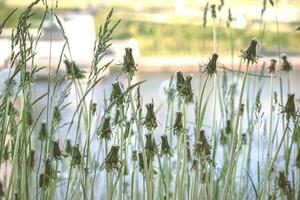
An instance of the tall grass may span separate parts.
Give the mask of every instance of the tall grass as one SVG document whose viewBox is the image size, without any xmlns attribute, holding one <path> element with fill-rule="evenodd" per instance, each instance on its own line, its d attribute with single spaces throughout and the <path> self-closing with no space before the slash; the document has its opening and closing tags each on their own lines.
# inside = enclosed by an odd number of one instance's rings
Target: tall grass
<svg viewBox="0 0 300 200">
<path fill-rule="evenodd" d="M 140 88 L 144 83 L 135 79 L 138 68 L 131 48 L 125 48 L 120 73 L 113 85 L 111 95 L 102 94 L 97 87 L 101 82 L 112 61 L 103 64 L 103 60 L 111 44 L 112 34 L 120 22 L 113 20 L 113 9 L 109 12 L 104 23 L 100 28 L 94 45 L 93 56 L 89 69 L 85 72 L 74 62 L 69 43 L 62 24 L 56 13 L 57 4 L 48 5 L 47 1 L 35 0 L 19 17 L 18 24 L 12 33 L 11 56 L 4 89 L 1 94 L 0 103 L 0 172 L 4 175 L 0 179 L 0 198 L 7 199 L 181 199 L 272 199 L 300 199 L 300 142 L 299 109 L 294 94 L 283 95 L 285 91 L 278 65 L 289 74 L 292 69 L 287 56 L 283 56 L 281 60 L 267 62 L 269 74 L 265 74 L 265 70 L 259 59 L 258 50 L 259 40 L 251 39 L 249 47 L 241 47 L 241 66 L 239 72 L 230 67 L 222 66 L 218 61 L 222 54 L 217 47 L 218 35 L 216 6 L 212 5 L 212 17 L 206 19 L 214 21 L 213 32 L 214 46 L 212 56 L 203 68 L 204 80 L 198 91 L 193 89 L 194 83 L 192 76 L 183 74 L 179 71 L 171 77 L 165 92 L 167 97 L 165 113 L 161 111 L 156 101 L 145 102 Z M 65 40 L 54 76 L 51 74 L 52 58 L 50 54 L 46 94 L 35 97 L 34 88 L 38 85 L 37 78 L 38 72 L 45 69 L 37 66 L 35 58 L 37 45 L 41 36 L 46 16 L 50 16 L 51 23 L 57 23 Z M 34 7 L 38 4 L 43 4 L 45 8 L 36 36 L 29 32 L 31 25 L 31 17 L 35 16 Z M 270 82 L 268 115 L 264 116 L 261 96 L 266 81 Z M 46 104 L 39 112 L 33 111 L 42 99 L 46 99 Z M 0 24 L 0 34 L 9 17 L 15 14 L 15 10 Z M 65 66 L 66 75 L 62 81 L 59 77 L 59 71 Z M 71 119 L 66 119 L 65 110 L 72 106 L 72 113 L 68 113 Z M 262 68 L 260 73 L 251 69 L 255 66 Z M 97 104 L 99 97 L 104 99 L 104 105 Z M 212 92 L 209 86 L 209 79 L 213 79 Z M 233 60 L 233 42 L 231 39 L 231 54 Z M 164 115 L 164 121 L 159 121 L 158 115 Z M 210 119 L 210 126 L 205 125 L 206 120 Z M 266 146 L 261 147 L 261 139 Z M 69 103 L 72 94 L 75 98 Z M 49 48 L 53 51 L 51 41 Z"/>
</svg>

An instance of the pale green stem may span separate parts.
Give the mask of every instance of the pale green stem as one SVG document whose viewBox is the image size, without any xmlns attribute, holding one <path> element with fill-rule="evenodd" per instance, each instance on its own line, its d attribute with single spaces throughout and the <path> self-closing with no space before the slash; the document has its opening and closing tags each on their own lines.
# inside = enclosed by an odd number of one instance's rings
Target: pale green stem
<svg viewBox="0 0 300 200">
<path fill-rule="evenodd" d="M 198 115 L 197 113 L 198 120 L 196 133 L 199 133 L 200 129 L 202 124 L 201 123 L 202 119 L 201 118 L 202 105 L 204 94 L 205 89 L 208 81 L 209 75 L 207 74 L 205 78 L 205 79 L 202 90 L 201 91 L 200 98 L 199 96 L 198 111 Z M 196 134 L 195 137 L 195 141 L 199 140 L 198 139 L 198 134 Z"/>
<path fill-rule="evenodd" d="M 272 156 L 272 142 L 273 124 L 273 97 L 274 92 L 273 89 L 274 75 L 275 74 L 271 73 L 270 91 L 270 120 L 269 127 L 268 144 L 267 161 L 267 165 L 271 164 L 270 163 L 270 159 Z M 267 194 L 270 194 L 270 180 L 268 176 L 267 190 Z M 267 170 L 267 167 L 266 168 Z"/>
<path fill-rule="evenodd" d="M 12 194 L 13 192 L 15 179 L 14 176 L 16 175 L 16 171 L 18 170 L 19 149 L 21 140 L 22 132 L 20 125 L 18 128 L 16 141 L 14 151 L 12 163 L 12 169 L 11 167 L 10 177 L 8 183 L 7 189 L 5 195 L 5 199 L 7 200 L 12 198 Z M 21 106 L 21 115 L 23 118 L 24 114 L 24 104 L 25 99 L 23 98 L 22 97 Z M 24 94 L 23 95 L 24 97 Z"/>
<path fill-rule="evenodd" d="M 277 159 L 277 158 L 282 146 L 285 139 L 285 137 L 288 132 L 289 122 L 287 122 L 284 133 L 283 134 L 278 147 L 273 159 L 270 163 L 269 167 L 267 169 L 267 173 L 264 175 L 265 177 L 263 181 L 262 185 L 264 185 L 267 178 L 269 181 L 269 178 L 273 170 L 274 165 Z M 263 188 L 259 193 L 259 198 L 263 198 Z"/>
<path fill-rule="evenodd" d="M 177 153 L 176 170 L 176 176 L 175 181 L 174 196 L 173 200 L 176 200 L 177 196 L 179 199 L 178 192 L 179 194 L 178 190 L 180 181 L 180 173 L 181 157 L 181 146 L 183 145 L 181 145 L 183 138 L 183 134 L 185 133 L 181 133 L 181 134 L 177 136 Z"/>
<path fill-rule="evenodd" d="M 230 180 L 231 178 L 233 179 L 236 177 L 230 177 L 232 176 L 232 172 L 234 165 L 234 154 L 236 149 L 236 145 L 237 135 L 240 119 L 241 116 L 238 114 L 236 121 L 235 131 L 234 132 L 231 147 L 229 159 L 229 165 L 228 170 L 226 176 L 225 183 L 221 198 L 223 200 L 225 200 L 227 195 L 227 191 L 229 188 L 230 184 Z M 240 112 L 241 109 L 243 96 L 246 79 L 249 69 L 250 61 L 247 61 L 246 70 L 244 74 L 241 90 L 239 100 L 238 108 L 238 112 Z"/>
</svg>

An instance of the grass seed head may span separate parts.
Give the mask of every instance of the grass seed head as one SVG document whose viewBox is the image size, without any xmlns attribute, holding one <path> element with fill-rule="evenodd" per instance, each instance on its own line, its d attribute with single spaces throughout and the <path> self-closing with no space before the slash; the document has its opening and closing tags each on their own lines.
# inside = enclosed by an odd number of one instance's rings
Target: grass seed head
<svg viewBox="0 0 300 200">
<path fill-rule="evenodd" d="M 137 161 L 138 159 L 138 155 L 136 150 L 133 150 L 132 153 L 132 161 Z"/>
<path fill-rule="evenodd" d="M 140 152 L 138 153 L 139 163 L 139 168 L 140 172 L 143 172 L 144 170 L 144 162 L 142 152 Z"/>
<path fill-rule="evenodd" d="M 293 192 L 289 181 L 288 181 L 286 176 L 285 175 L 284 171 L 279 171 L 279 177 L 277 178 L 277 182 L 278 186 L 283 193 L 287 196 L 287 199 L 294 199 L 292 198 L 293 196 Z"/>
<path fill-rule="evenodd" d="M 229 7 L 228 11 L 228 15 L 226 23 L 227 28 L 229 28 L 231 23 L 233 20 L 231 10 Z"/>
<path fill-rule="evenodd" d="M 110 140 L 112 131 L 111 132 L 110 118 L 111 120 L 110 116 L 107 116 L 105 117 L 99 132 L 98 134 L 101 139 Z"/>
<path fill-rule="evenodd" d="M 216 18 L 217 17 L 216 12 L 216 5 L 214 4 L 212 5 L 211 6 L 211 14 L 212 18 Z"/>
<path fill-rule="evenodd" d="M 97 103 L 94 102 L 90 104 L 90 110 L 92 115 L 95 116 L 97 108 Z"/>
<path fill-rule="evenodd" d="M 204 69 L 204 73 L 206 73 L 210 76 L 211 76 L 215 73 L 217 72 L 217 64 L 218 54 L 216 53 L 214 53 L 208 63 L 205 67 Z"/>
<path fill-rule="evenodd" d="M 132 52 L 132 48 L 125 48 L 125 54 L 123 58 L 123 66 L 122 70 L 127 74 L 130 79 L 133 77 L 135 71 L 137 71 L 136 66 Z"/>
<path fill-rule="evenodd" d="M 138 153 L 139 163 L 139 169 L 141 173 L 144 173 L 145 168 L 144 163 L 143 155 L 142 152 L 140 152 Z M 149 167 L 150 161 L 151 159 L 148 154 L 146 154 L 147 163 L 148 169 Z"/>
<path fill-rule="evenodd" d="M 232 133 L 231 122 L 231 120 L 227 120 L 226 123 L 225 133 L 228 134 Z"/>
<path fill-rule="evenodd" d="M 19 114 L 17 109 L 16 109 L 11 101 L 9 101 L 8 114 L 7 112 L 8 116 L 13 116 L 11 117 L 15 116 L 18 116 Z"/>
<path fill-rule="evenodd" d="M 192 169 L 194 169 L 196 171 L 200 170 L 199 169 L 199 161 L 197 159 L 193 159 L 192 165 Z"/>
<path fill-rule="evenodd" d="M 84 73 L 85 73 L 84 71 L 79 69 L 79 68 L 74 61 L 71 61 L 66 59 L 65 58 L 64 63 L 66 67 L 66 72 L 69 79 L 83 79 L 85 77 Z"/>
<path fill-rule="evenodd" d="M 193 99 L 193 93 L 191 83 L 192 77 L 187 75 L 186 80 L 183 75 L 179 70 L 176 74 L 177 75 L 176 90 L 178 94 L 178 96 L 183 98 L 185 101 L 186 102 L 191 102 Z"/>
<path fill-rule="evenodd" d="M 291 71 L 293 67 L 292 66 L 289 61 L 288 62 L 287 55 L 286 54 L 282 54 L 281 56 L 282 62 L 281 68 L 282 70 L 287 72 Z"/>
<path fill-rule="evenodd" d="M 193 151 L 195 156 L 199 158 L 205 158 L 211 155 L 211 148 L 208 142 L 207 141 L 205 134 L 205 132 L 204 130 L 200 130 L 200 133 L 199 140 L 195 142 L 194 146 L 194 150 Z"/>
<path fill-rule="evenodd" d="M 146 141 L 145 148 L 147 156 L 148 157 L 152 159 L 154 158 L 154 155 L 158 153 L 158 150 L 154 139 L 152 134 L 146 134 L 145 137 L 146 137 Z"/>
<path fill-rule="evenodd" d="M 182 113 L 181 112 L 177 112 L 176 114 L 175 121 L 173 127 L 173 132 L 175 135 L 179 135 L 184 132 L 182 117 Z"/>
<path fill-rule="evenodd" d="M 121 170 L 122 166 L 122 164 L 120 160 L 119 159 L 119 152 L 120 146 L 116 145 L 113 145 L 111 148 L 110 152 L 107 155 L 105 159 L 104 166 L 105 164 L 104 168 L 105 166 L 106 171 L 110 171 L 114 169 L 118 170 L 117 171 Z"/>
<path fill-rule="evenodd" d="M 247 136 L 244 132 L 241 136 L 241 141 L 242 145 L 246 145 L 247 143 Z"/>
<path fill-rule="evenodd" d="M 185 145 L 186 148 L 187 160 L 190 161 L 192 160 L 192 155 L 190 145 L 190 140 L 188 135 L 187 134 L 186 147 Z"/>
<path fill-rule="evenodd" d="M 224 0 L 220 0 L 220 5 L 218 6 L 218 10 L 221 11 L 221 10 L 224 5 Z"/>
<path fill-rule="evenodd" d="M 162 135 L 161 137 L 162 141 L 161 146 L 161 154 L 165 155 L 172 156 L 172 150 L 169 144 L 168 140 L 167 135 Z"/>
<path fill-rule="evenodd" d="M 291 118 L 295 119 L 297 114 L 296 111 L 294 96 L 296 95 L 292 94 L 288 94 L 288 99 L 286 104 L 283 108 L 281 112 L 285 114 L 286 114 L 286 119 L 289 120 L 291 119 L 289 118 Z"/>
<path fill-rule="evenodd" d="M 241 50 L 242 55 L 241 56 L 244 61 L 251 62 L 252 64 L 257 61 L 258 55 L 257 57 L 256 50 L 258 41 L 254 38 L 255 39 L 252 39 L 249 46 L 246 50 L 246 51 Z"/>
<path fill-rule="evenodd" d="M 40 174 L 39 182 L 39 186 L 42 188 L 47 188 L 51 183 L 54 178 L 55 180 L 56 175 L 56 171 L 52 168 L 51 163 L 51 162 L 48 158 L 45 162 L 45 168 L 44 173 Z"/>
<path fill-rule="evenodd" d="M 118 105 L 119 106 L 123 104 L 125 99 L 124 100 L 124 96 L 121 94 L 123 93 L 122 90 L 120 83 L 117 81 L 113 83 L 112 86 L 112 91 L 110 99 L 111 97 L 111 101 L 114 101 L 116 105 Z"/>
<path fill-rule="evenodd" d="M 80 165 L 82 157 L 79 149 L 79 145 L 77 143 L 77 145 L 73 147 L 72 155 L 72 159 L 71 164 L 74 165 Z"/>
<path fill-rule="evenodd" d="M 48 186 L 50 183 L 50 178 L 47 174 L 43 173 L 41 175 L 40 173 L 39 182 L 39 187 L 44 188 L 48 187 Z"/>
<path fill-rule="evenodd" d="M 186 102 L 192 102 L 193 100 L 193 94 L 194 96 L 192 89 L 191 83 L 192 79 L 192 78 L 193 77 L 188 75 L 186 78 L 184 91 L 185 101 Z"/>
<path fill-rule="evenodd" d="M 150 131 L 151 131 L 157 127 L 157 121 L 156 116 L 154 110 L 154 106 L 153 102 L 148 104 L 147 103 L 146 108 L 147 110 L 144 122 L 143 123 L 144 126 Z"/>
<path fill-rule="evenodd" d="M 275 59 L 271 59 L 270 61 L 270 65 L 268 69 L 269 73 L 274 73 L 275 71 L 275 69 L 277 61 Z"/>
<path fill-rule="evenodd" d="M 183 89 L 185 84 L 185 79 L 181 71 L 177 71 L 176 75 L 177 79 L 176 84 L 176 89 L 178 93 L 182 91 L 182 87 Z"/>
<path fill-rule="evenodd" d="M 60 149 L 59 144 L 59 140 L 55 141 L 53 141 L 53 155 L 55 159 L 61 159 L 61 155 L 62 157 L 63 155 Z"/>
</svg>

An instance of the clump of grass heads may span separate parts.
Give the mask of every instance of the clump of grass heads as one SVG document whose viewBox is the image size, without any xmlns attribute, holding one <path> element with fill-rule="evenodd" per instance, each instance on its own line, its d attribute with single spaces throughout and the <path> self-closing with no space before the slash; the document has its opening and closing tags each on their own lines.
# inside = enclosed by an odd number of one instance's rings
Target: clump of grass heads
<svg viewBox="0 0 300 200">
<path fill-rule="evenodd" d="M 109 12 L 94 44 L 93 57 L 89 68 L 81 69 L 72 56 L 68 39 L 59 18 L 56 14 L 57 5 L 48 5 L 47 1 L 36 0 L 20 15 L 17 27 L 13 30 L 9 74 L 0 98 L 0 172 L 7 170 L 4 177 L 0 177 L 0 199 L 22 198 L 27 199 L 167 199 L 260 199 L 275 198 L 300 199 L 300 189 L 300 150 L 299 106 L 289 86 L 285 105 L 282 78 L 276 67 L 277 62 L 286 73 L 292 70 L 292 64 L 283 56 L 282 61 L 271 59 L 266 75 L 263 66 L 260 74 L 251 68 L 260 64 L 257 39 L 252 39 L 248 48 L 241 51 L 241 67 L 238 72 L 219 63 L 217 20 L 219 11 L 225 6 L 222 0 L 219 6 L 211 5 L 211 16 L 213 23 L 214 52 L 202 71 L 204 79 L 198 92 L 195 86 L 195 77 L 178 71 L 170 77 L 169 85 L 165 88 L 166 100 L 164 113 L 155 98 L 149 102 L 144 102 L 142 88 L 145 81 L 138 81 L 136 74 L 138 70 L 133 51 L 130 47 L 125 49 L 120 74 L 112 84 L 110 96 L 102 95 L 97 86 L 101 84 L 106 70 L 111 66 L 112 62 L 101 63 L 111 44 L 113 33 L 120 21 L 113 22 L 113 9 Z M 42 18 L 36 37 L 29 31 L 34 10 L 37 4 L 44 5 L 45 17 L 49 15 L 52 23 L 57 23 L 64 37 L 64 43 L 54 77 L 48 70 L 47 91 L 39 97 L 35 97 L 34 86 L 39 84 L 36 78 L 40 69 L 35 60 L 36 51 L 45 18 Z M 261 98 L 266 81 L 270 83 L 267 89 L 269 96 L 268 116 L 264 115 L 264 105 Z M 35 105 L 46 98 L 47 104 L 37 111 Z M 60 67 L 65 67 L 66 76 L 61 79 L 58 75 Z M 15 14 L 15 9 L 0 25 L 0 34 L 8 18 Z M 206 24 L 209 5 L 207 3 L 204 24 Z M 99 96 L 103 99 L 103 103 L 97 101 Z M 232 19 L 230 10 L 229 25 Z M 205 124 L 208 118 L 211 125 Z M 222 88 L 219 82 L 222 76 Z M 211 77 L 213 83 L 210 91 Z M 51 66 L 51 58 L 47 67 Z"/>
</svg>

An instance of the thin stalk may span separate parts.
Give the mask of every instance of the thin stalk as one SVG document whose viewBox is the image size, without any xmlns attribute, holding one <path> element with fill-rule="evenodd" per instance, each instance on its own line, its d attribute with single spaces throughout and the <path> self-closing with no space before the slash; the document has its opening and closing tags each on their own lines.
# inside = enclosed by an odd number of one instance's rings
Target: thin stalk
<svg viewBox="0 0 300 200">
<path fill-rule="evenodd" d="M 123 151 L 124 135 L 123 124 L 121 121 L 119 129 L 120 142 L 119 140 L 120 144 L 119 142 L 120 148 L 120 157 L 123 163 L 125 160 L 125 166 L 126 164 L 125 158 L 124 160 L 123 157 Z M 118 199 L 121 200 L 122 200 L 123 194 L 123 180 L 125 167 L 122 167 L 119 180 L 119 184 Z M 126 118 L 122 113 L 122 119 L 126 119 Z"/>
<path fill-rule="evenodd" d="M 234 165 L 234 155 L 236 148 L 237 135 L 240 119 L 241 116 L 238 114 L 236 121 L 235 131 L 234 132 L 231 147 L 229 159 L 229 166 L 226 177 L 225 182 L 224 188 L 220 199 L 225 200 L 227 195 L 227 191 L 229 188 L 230 184 L 230 180 L 231 178 L 233 179 L 235 178 L 230 176 L 232 176 L 232 172 Z M 245 84 L 248 72 L 249 71 L 250 61 L 247 61 L 246 70 L 244 74 L 241 90 L 239 100 L 238 109 L 238 113 L 241 109 L 243 96 Z"/>
<path fill-rule="evenodd" d="M 266 172 L 264 180 L 262 184 L 263 186 L 266 180 L 267 181 L 266 179 L 269 179 L 269 177 L 271 174 L 273 170 L 274 165 L 276 161 L 280 151 L 285 139 L 286 134 L 287 135 L 289 128 L 289 122 L 287 122 L 284 133 L 283 134 L 278 147 L 274 156 L 274 157 L 270 163 L 269 168 L 268 166 L 267 173 Z M 259 198 L 262 198 L 263 196 L 263 188 L 259 193 Z"/>
<path fill-rule="evenodd" d="M 148 166 L 147 159 L 144 142 L 142 135 L 141 123 L 139 118 L 138 118 L 134 103 L 132 102 L 134 102 L 131 90 L 130 89 L 129 95 L 130 101 L 133 117 L 136 123 L 137 128 L 139 145 L 142 150 L 142 154 L 144 167 L 145 170 L 144 170 L 147 190 L 147 198 L 149 199 L 153 199 L 151 198 L 152 194 L 150 194 L 148 188 L 149 190 L 150 184 L 148 178 Z M 129 89 L 131 86 L 131 81 L 129 75 L 127 76 L 128 84 Z"/>
<path fill-rule="evenodd" d="M 268 143 L 267 161 L 267 165 L 269 165 L 270 161 L 270 159 L 272 156 L 272 142 L 273 124 L 273 98 L 274 93 L 273 89 L 274 81 L 273 72 L 271 73 L 270 88 L 270 119 L 269 126 Z M 271 193 L 270 192 L 270 180 L 268 176 L 267 194 Z"/>
<path fill-rule="evenodd" d="M 181 157 L 181 152 L 183 136 L 184 133 L 181 133 L 181 134 L 177 136 L 177 154 L 176 171 L 174 190 L 174 196 L 173 200 L 176 200 L 176 198 L 179 198 L 178 191 L 179 186 L 180 182 L 180 173 Z"/>
<path fill-rule="evenodd" d="M 217 122 L 216 119 L 216 109 L 217 91 L 217 73 L 216 73 L 212 76 L 214 76 L 213 91 L 213 107 L 212 112 L 211 131 L 211 136 L 213 147 L 213 152 L 217 151 L 216 150 L 216 145 L 214 145 L 216 140 L 216 135 L 215 131 Z M 211 168 L 211 170 L 209 174 L 208 171 L 206 171 L 207 177 L 210 177 L 210 184 L 208 181 L 207 184 L 209 184 L 209 189 L 208 193 L 213 193 L 213 189 L 214 185 L 213 184 L 214 168 Z M 214 48 L 214 52 L 217 52 L 217 37 L 216 24 L 216 20 L 217 19 L 213 18 L 213 34 Z M 214 159 L 214 156 L 213 157 L 212 159 Z M 211 197 L 207 198 L 210 199 L 210 198 Z M 209 176 L 207 175 L 210 174 Z M 214 155 L 214 153 L 212 154 Z"/>
<path fill-rule="evenodd" d="M 7 200 L 12 198 L 12 194 L 13 192 L 15 179 L 14 177 L 16 174 L 17 169 L 18 171 L 18 162 L 20 149 L 20 144 L 22 139 L 21 136 L 22 136 L 21 131 L 21 127 L 19 126 L 18 128 L 16 142 L 15 144 L 13 157 L 12 162 L 12 167 L 9 180 L 8 183 L 7 189 L 5 195 L 5 199 Z M 24 110 L 25 112 L 24 106 L 25 100 L 23 96 L 21 103 L 21 116 L 24 117 Z"/>
<path fill-rule="evenodd" d="M 181 167 L 180 180 L 180 195 L 178 195 L 178 198 L 183 199 L 185 199 L 184 189 L 185 183 L 185 175 L 186 171 L 187 163 L 188 152 L 186 144 L 187 144 L 187 134 L 182 134 L 183 136 L 183 142 L 182 146 L 183 148 L 181 153 L 183 154 L 183 162 Z M 184 100 L 183 101 L 182 107 L 183 119 L 183 124 L 185 131 L 187 128 L 187 124 L 186 126 L 187 120 L 186 112 L 187 106 Z"/>
<path fill-rule="evenodd" d="M 202 106 L 204 94 L 206 86 L 208 81 L 209 75 L 207 74 L 205 78 L 204 82 L 200 95 L 198 105 L 198 109 L 197 113 L 198 113 L 197 115 L 198 119 L 197 128 L 196 132 L 199 133 L 200 129 L 202 125 L 201 123 L 202 119 L 200 119 L 201 117 Z M 199 140 L 198 139 L 198 136 L 199 134 L 196 134 L 195 137 L 195 141 Z"/>
</svg>

